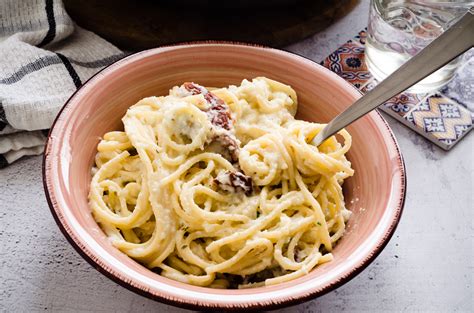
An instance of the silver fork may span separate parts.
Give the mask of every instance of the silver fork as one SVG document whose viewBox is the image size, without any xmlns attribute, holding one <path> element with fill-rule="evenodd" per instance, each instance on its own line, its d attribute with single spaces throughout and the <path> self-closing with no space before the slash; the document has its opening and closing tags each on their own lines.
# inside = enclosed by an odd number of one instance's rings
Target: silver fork
<svg viewBox="0 0 474 313">
<path fill-rule="evenodd" d="M 313 145 L 318 146 L 328 138 L 336 133 L 340 130 L 376 108 L 388 100 L 397 95 L 431 74 L 457 57 L 469 49 L 474 46 L 474 6 L 460 19 L 447 30 L 398 69 L 374 88 L 329 122 L 312 140 Z"/>
</svg>

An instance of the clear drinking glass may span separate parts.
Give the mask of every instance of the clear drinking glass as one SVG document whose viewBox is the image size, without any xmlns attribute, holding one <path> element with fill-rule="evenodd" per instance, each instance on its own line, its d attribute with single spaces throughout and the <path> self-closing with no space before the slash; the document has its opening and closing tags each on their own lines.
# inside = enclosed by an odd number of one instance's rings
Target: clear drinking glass
<svg viewBox="0 0 474 313">
<path fill-rule="evenodd" d="M 366 61 L 371 74 L 378 80 L 382 80 L 393 72 L 409 59 L 416 54 L 451 25 L 474 5 L 474 1 L 460 0 L 446 0 L 442 1 L 430 0 L 371 0 L 366 47 Z M 427 92 L 438 89 L 450 81 L 461 61 L 462 57 L 459 57 L 410 88 L 409 92 Z"/>
</svg>

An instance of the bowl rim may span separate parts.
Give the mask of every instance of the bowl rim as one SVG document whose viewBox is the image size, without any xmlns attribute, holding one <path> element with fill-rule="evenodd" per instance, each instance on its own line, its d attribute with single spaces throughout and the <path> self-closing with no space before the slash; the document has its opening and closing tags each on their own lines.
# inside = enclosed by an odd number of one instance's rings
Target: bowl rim
<svg viewBox="0 0 474 313">
<path fill-rule="evenodd" d="M 90 255 L 85 252 L 88 245 L 77 243 L 70 231 L 70 227 L 64 225 L 62 221 L 67 221 L 62 214 L 58 204 L 53 202 L 48 183 L 48 160 L 52 143 L 51 136 L 64 111 L 85 85 L 97 78 L 103 72 L 117 67 L 127 59 L 134 59 L 149 54 L 157 55 L 162 52 L 174 48 L 212 45 L 213 46 L 234 46 L 259 48 L 291 55 L 321 67 L 337 80 L 346 85 L 361 95 L 363 95 L 361 91 L 333 72 L 305 56 L 284 49 L 274 48 L 252 43 L 216 40 L 203 40 L 177 43 L 166 45 L 129 54 L 98 71 L 83 83 L 67 100 L 58 112 L 48 133 L 43 155 L 42 170 L 42 176 L 44 192 L 52 215 L 60 230 L 67 240 L 82 257 L 98 271 L 116 283 L 140 295 L 163 303 L 187 309 L 223 309 L 232 311 L 241 310 L 271 310 L 301 303 L 314 299 L 342 286 L 360 273 L 373 262 L 386 246 L 392 237 L 400 221 L 406 198 L 406 189 L 407 183 L 405 162 L 398 143 L 388 123 L 378 111 L 374 110 L 374 117 L 385 126 L 384 130 L 388 134 L 396 154 L 397 168 L 400 174 L 399 186 L 400 196 L 397 204 L 393 211 L 393 219 L 368 255 L 353 267 L 347 275 L 331 282 L 321 289 L 311 291 L 306 294 L 297 294 L 296 296 L 279 299 L 269 302 L 260 302 L 250 299 L 245 305 L 228 303 L 209 303 L 204 301 L 194 302 L 183 296 L 176 295 L 176 299 L 168 298 L 145 288 L 130 283 L 114 271 L 107 268 L 102 263 L 91 257 L 95 253 L 89 250 Z"/>
</svg>

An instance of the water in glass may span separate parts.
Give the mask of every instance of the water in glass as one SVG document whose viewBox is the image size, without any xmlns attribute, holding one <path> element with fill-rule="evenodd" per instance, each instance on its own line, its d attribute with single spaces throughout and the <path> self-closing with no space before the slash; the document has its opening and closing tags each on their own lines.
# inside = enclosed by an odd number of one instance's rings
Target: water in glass
<svg viewBox="0 0 474 313">
<path fill-rule="evenodd" d="M 474 1 L 455 0 L 451 1 L 419 0 L 406 1 L 400 0 L 371 0 L 371 4 L 366 47 L 366 61 L 371 74 L 378 80 L 382 80 L 389 75 L 438 36 L 474 5 Z M 454 75 L 456 69 L 461 61 L 461 56 L 412 87 L 409 91 L 414 92 L 428 92 L 439 88 L 449 82 Z"/>
</svg>

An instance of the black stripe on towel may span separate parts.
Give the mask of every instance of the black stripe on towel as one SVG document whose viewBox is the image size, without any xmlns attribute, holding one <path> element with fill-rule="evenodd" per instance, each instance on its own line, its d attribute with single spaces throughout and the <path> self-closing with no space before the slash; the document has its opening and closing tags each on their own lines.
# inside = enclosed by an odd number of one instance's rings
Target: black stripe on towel
<svg viewBox="0 0 474 313">
<path fill-rule="evenodd" d="M 0 169 L 4 168 L 8 166 L 8 162 L 4 156 L 2 155 L 4 154 L 0 154 Z"/>
<path fill-rule="evenodd" d="M 21 68 L 7 78 L 0 79 L 0 84 L 7 84 L 7 85 L 15 83 L 21 80 L 26 75 L 39 70 L 43 68 L 51 65 L 58 64 L 62 63 L 62 60 L 58 58 L 59 57 L 55 55 L 51 55 L 53 56 L 48 56 L 42 57 L 37 60 L 20 67 Z"/>
<path fill-rule="evenodd" d="M 43 39 L 37 46 L 41 47 L 51 42 L 54 38 L 56 34 L 56 22 L 54 16 L 53 0 L 45 0 L 45 8 L 49 27 L 48 31 L 46 35 Z"/>
<path fill-rule="evenodd" d="M 72 65 L 70 61 L 63 55 L 59 53 L 56 53 L 56 54 L 61 60 L 67 70 L 73 81 L 76 88 L 79 88 L 82 84 L 80 78 L 75 70 Z"/>
<path fill-rule="evenodd" d="M 0 100 L 0 132 L 3 131 L 8 124 L 7 123 L 6 114 L 2 103 Z"/>
<path fill-rule="evenodd" d="M 22 67 L 14 73 L 7 77 L 0 80 L 0 84 L 7 84 L 7 85 L 15 83 L 19 81 L 24 77 L 29 74 L 48 66 L 63 63 L 63 61 L 58 55 L 53 55 L 49 56 L 42 57 L 37 60 L 30 63 Z M 114 55 L 101 59 L 87 62 L 74 60 L 75 59 L 67 59 L 67 62 L 88 68 L 97 68 L 101 67 L 106 66 L 126 56 L 126 53 Z"/>
<path fill-rule="evenodd" d="M 6 118 L 6 114 L 2 103 L 0 101 L 0 122 L 7 123 L 8 123 L 7 119 Z M 3 129 L 6 125 L 4 127 L 0 127 L 1 128 L 0 130 L 4 130 Z"/>
</svg>

